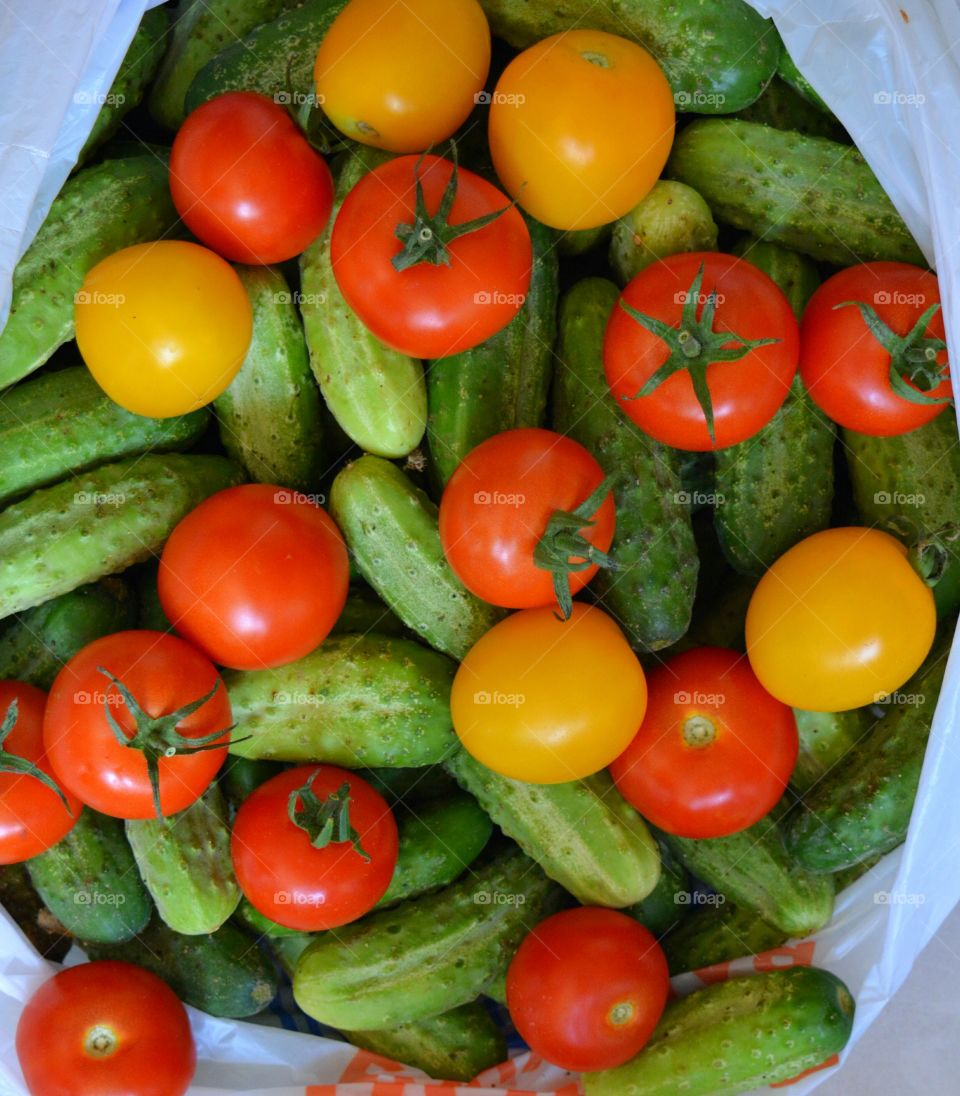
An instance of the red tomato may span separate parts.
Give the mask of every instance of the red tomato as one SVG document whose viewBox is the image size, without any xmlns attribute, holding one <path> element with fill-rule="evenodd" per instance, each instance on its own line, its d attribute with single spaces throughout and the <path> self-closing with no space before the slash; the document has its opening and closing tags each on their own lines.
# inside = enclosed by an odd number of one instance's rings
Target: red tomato
<svg viewBox="0 0 960 1096">
<path fill-rule="evenodd" d="M 67 834 L 79 816 L 82 806 L 78 799 L 68 792 L 62 792 L 66 805 L 50 784 L 55 784 L 52 767 L 44 751 L 43 738 L 43 723 L 46 695 L 36 687 L 22 682 L 2 681 L 0 685 L 0 829 L 0 864 L 10 864 L 27 860 L 53 846 Z M 46 780 L 21 770 L 24 762 L 30 763 Z"/>
<path fill-rule="evenodd" d="M 507 979 L 507 1005 L 518 1032 L 536 1053 L 558 1066 L 573 1071 L 592 1071 L 613 1068 L 633 1058 L 647 1042 L 663 1012 L 669 989 L 668 967 L 663 951 L 650 931 L 626 914 L 605 908 L 585 907 L 557 913 L 537 925 L 523 941 L 509 968 Z"/>
<path fill-rule="evenodd" d="M 184 222 L 201 241 L 229 260 L 251 264 L 277 263 L 298 255 L 324 230 L 334 201 L 331 171 L 311 146 L 284 107 L 254 92 L 235 91 L 216 96 L 193 111 L 180 128 L 173 143 L 170 162 L 170 184 L 173 201 Z"/>
<path fill-rule="evenodd" d="M 604 480 L 602 467 L 580 444 L 549 430 L 529 428 L 502 432 L 479 444 L 465 457 L 448 482 L 441 501 L 439 519 L 441 542 L 449 563 L 465 586 L 480 598 L 497 605 L 513 608 L 545 606 L 557 600 L 552 572 L 535 562 L 534 555 L 548 529 L 552 517 L 559 512 L 571 513 L 584 504 Z M 590 516 L 585 515 L 582 528 L 555 538 L 554 562 L 561 568 L 570 561 L 587 562 L 582 553 L 567 552 L 571 542 L 606 554 L 613 538 L 615 519 L 613 495 L 608 492 Z M 599 568 L 596 562 L 581 570 L 558 571 L 559 580 L 574 595 L 584 588 Z"/>
<path fill-rule="evenodd" d="M 604 363 L 607 380 L 622 410 L 649 435 L 670 446 L 695 452 L 724 448 L 750 438 L 771 419 L 785 399 L 797 367 L 799 351 L 798 324 L 786 296 L 768 276 L 745 260 L 715 251 L 675 254 L 644 269 L 627 285 L 609 320 L 604 341 Z M 706 411 L 694 388 L 694 374 L 705 381 L 712 410 L 715 440 L 711 439 Z M 626 308 L 650 317 L 661 333 L 655 334 Z M 647 394 L 638 396 L 647 384 L 654 384 Z M 711 313 L 716 293 L 715 313 Z"/>
<path fill-rule="evenodd" d="M 88 644 L 64 665 L 51 688 L 44 720 L 44 739 L 48 756 L 58 780 L 84 803 L 107 815 L 123 818 L 149 818 L 157 814 L 145 749 L 158 755 L 175 748 L 176 756 L 159 756 L 158 766 L 160 802 L 164 816 L 174 814 L 190 805 L 203 793 L 226 758 L 232 714 L 227 693 L 213 665 L 203 654 L 172 634 L 143 630 L 118 632 Z M 206 696 L 210 698 L 195 711 L 177 720 L 161 720 Z M 127 739 L 137 738 L 139 748 L 120 742 L 110 723 L 111 716 Z M 136 713 L 109 674 L 123 685 L 140 711 Z M 205 743 L 213 748 L 183 753 Z"/>
<path fill-rule="evenodd" d="M 232 831 L 232 852 L 235 874 L 246 897 L 261 914 L 286 927 L 309 932 L 334 928 L 358 919 L 373 908 L 387 890 L 396 866 L 398 842 L 396 822 L 384 798 L 369 784 L 354 773 L 334 766 L 305 765 L 284 771 L 256 788 L 244 801 L 237 814 Z M 313 843 L 325 817 L 339 818 L 346 813 L 353 841 L 339 842 L 334 839 L 318 848 Z M 299 825 L 288 817 L 290 798 L 298 792 L 297 807 Z M 309 781 L 309 797 L 302 794 Z"/>
<path fill-rule="evenodd" d="M 182 1096 L 187 1091 L 195 1070 L 196 1051 L 186 1010 L 172 990 L 155 975 L 133 964 L 113 960 L 88 963 L 62 970 L 44 983 L 27 1002 L 16 1028 L 16 1051 L 29 1091 L 36 1096 Z"/>
<path fill-rule="evenodd" d="M 648 706 L 639 731 L 625 751 L 609 767 L 620 793 L 649 821 L 666 832 L 689 838 L 710 838 L 736 833 L 764 817 L 782 796 L 798 755 L 798 735 L 792 709 L 774 698 L 760 685 L 745 656 L 735 651 L 707 647 L 690 650 L 670 658 L 650 675 Z"/>
<path fill-rule="evenodd" d="M 532 259 L 530 235 L 521 215 L 504 194 L 471 171 L 458 170 L 456 194 L 446 220 L 437 212 L 455 169 L 451 162 L 434 156 L 396 158 L 368 173 L 347 195 L 336 218 L 331 239 L 331 257 L 337 284 L 351 308 L 380 341 L 414 357 L 442 358 L 477 345 L 505 327 L 522 306 L 529 284 Z M 451 229 L 501 210 L 506 211 L 486 226 L 449 240 Z M 418 241 L 425 258 L 398 270 L 394 263 L 407 246 L 417 252 Z M 412 239 L 406 246 L 397 236 L 409 225 Z M 418 214 L 417 181 L 422 187 L 425 205 Z"/>
<path fill-rule="evenodd" d="M 163 549 L 158 578 L 158 592 L 163 610 L 180 633 L 217 663 L 237 669 L 257 669 L 290 663 L 313 651 L 325 638 L 341 613 L 350 583 L 347 551 L 338 528 L 328 514 L 306 496 L 283 488 L 261 484 L 248 484 L 224 490 L 206 499 L 178 524 Z"/>
<path fill-rule="evenodd" d="M 800 374 L 814 401 L 831 418 L 848 429 L 880 437 L 907 433 L 931 421 L 943 411 L 952 393 L 947 366 L 942 310 L 937 306 L 932 315 L 927 311 L 940 303 L 939 285 L 934 274 L 918 267 L 898 262 L 872 262 L 849 267 L 832 276 L 815 292 L 805 310 L 801 325 Z M 880 322 L 878 332 L 872 332 L 864 315 L 864 308 Z M 894 382 L 906 390 L 921 393 L 911 399 L 895 391 Z"/>
</svg>

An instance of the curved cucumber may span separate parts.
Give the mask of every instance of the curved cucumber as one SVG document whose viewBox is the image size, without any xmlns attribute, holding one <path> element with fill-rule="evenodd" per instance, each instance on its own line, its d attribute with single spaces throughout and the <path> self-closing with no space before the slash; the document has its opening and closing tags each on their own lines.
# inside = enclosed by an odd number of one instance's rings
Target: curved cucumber
<svg viewBox="0 0 960 1096">
<path fill-rule="evenodd" d="M 692 908 L 690 902 L 685 900 L 691 892 L 691 881 L 688 873 L 666 846 L 661 844 L 659 848 L 660 854 L 660 874 L 655 887 L 644 899 L 623 910 L 646 927 L 659 938 L 687 918 Z"/>
<path fill-rule="evenodd" d="M 428 765 L 443 759 L 456 744 L 449 709 L 449 695 L 455 667 L 447 658 L 410 640 L 372 635 L 330 637 L 307 657 L 274 670 L 224 672 L 235 723 L 243 732 L 230 744 L 231 753 L 245 758 L 290 761 L 324 761 L 352 768 L 372 766 L 398 767 Z"/>
<path fill-rule="evenodd" d="M 837 713 L 820 712 L 794 709 L 800 746 L 798 758 L 790 778 L 790 786 L 798 795 L 803 796 L 830 773 L 837 764 L 868 732 L 871 722 L 867 709 L 854 709 Z"/>
<path fill-rule="evenodd" d="M 786 932 L 765 922 L 753 909 L 736 907 L 732 902 L 716 901 L 720 896 L 709 896 L 713 900 L 708 901 L 670 931 L 661 942 L 666 956 L 671 975 L 698 970 L 741 957 L 760 953 L 782 946 L 789 937 Z"/>
<path fill-rule="evenodd" d="M 359 774 L 376 788 L 392 806 L 402 805 L 409 799 L 419 803 L 456 794 L 457 786 L 453 778 L 440 763 L 423 767 L 409 768 L 376 768 L 364 770 Z"/>
<path fill-rule="evenodd" d="M 818 267 L 809 257 L 798 252 L 746 233 L 730 249 L 731 253 L 747 260 L 770 277 L 785 295 L 796 317 L 800 319 L 809 300 L 822 281 Z"/>
<path fill-rule="evenodd" d="M 830 108 L 799 70 L 795 62 L 784 46 L 781 46 L 781 52 L 777 71 L 780 78 L 784 81 L 809 103 L 824 112 L 830 114 Z"/>
<path fill-rule="evenodd" d="M 756 101 L 744 110 L 737 112 L 737 118 L 767 125 L 778 129 L 827 138 L 849 144 L 849 138 L 840 122 L 827 110 L 815 106 L 795 89 L 781 74 L 775 77 Z"/>
</svg>

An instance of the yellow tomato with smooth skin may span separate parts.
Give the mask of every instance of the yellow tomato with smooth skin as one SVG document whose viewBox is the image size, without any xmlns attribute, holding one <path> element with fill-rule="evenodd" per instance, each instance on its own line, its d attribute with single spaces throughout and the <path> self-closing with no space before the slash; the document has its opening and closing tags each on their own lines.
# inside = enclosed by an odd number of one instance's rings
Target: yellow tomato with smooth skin
<svg viewBox="0 0 960 1096">
<path fill-rule="evenodd" d="M 246 291 L 232 267 L 211 250 L 186 241 L 162 241 L 131 246 L 109 256 L 91 269 L 75 299 L 76 338 L 82 357 L 99 385 L 119 406 L 139 415 L 163 418 L 183 414 L 208 404 L 228 387 L 244 360 L 252 336 L 252 311 Z"/>
<path fill-rule="evenodd" d="M 574 780 L 601 770 L 622 753 L 636 733 L 646 711 L 647 691 L 643 669 L 614 620 L 598 608 L 575 602 L 570 620 L 559 620 L 552 606 L 518 611 L 492 628 L 471 648 L 456 674 L 450 699 L 454 726 L 463 745 L 472 756 L 492 770 L 518 780 L 547 784 Z"/>
<path fill-rule="evenodd" d="M 932 643 L 937 621 L 933 593 L 911 566 L 906 548 L 890 534 L 870 528 L 844 527 L 826 530 L 804 539 L 779 558 L 760 580 L 752 596 L 746 619 L 746 642 L 750 663 L 761 684 L 776 698 L 794 707 L 817 711 L 839 712 L 868 705 L 899 689 L 920 666 Z"/>
<path fill-rule="evenodd" d="M 496 172 L 508 193 L 535 218 L 556 229 L 577 230 L 597 227 L 627 214 L 654 186 L 668 158 L 674 137 L 675 109 L 671 87 L 656 61 L 641 46 L 617 35 L 595 30 L 572 30 L 547 38 L 518 55 L 504 70 L 492 98 L 489 122 L 489 142 Z"/>
<path fill-rule="evenodd" d="M 457 130 L 471 112 L 487 78 L 490 62 L 490 33 L 485 14 L 476 0 L 351 0 L 328 30 L 317 53 L 314 76 L 317 93 L 325 113 L 336 128 L 358 142 L 398 153 L 420 152 L 446 139 Z"/>
</svg>

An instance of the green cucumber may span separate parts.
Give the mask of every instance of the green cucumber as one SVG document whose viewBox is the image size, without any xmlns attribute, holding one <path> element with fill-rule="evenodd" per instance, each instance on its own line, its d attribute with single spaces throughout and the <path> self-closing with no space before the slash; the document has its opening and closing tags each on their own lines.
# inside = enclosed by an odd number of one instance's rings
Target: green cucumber
<svg viewBox="0 0 960 1096">
<path fill-rule="evenodd" d="M 238 921 L 247 929 L 259 937 L 267 937 L 271 947 L 275 939 L 290 937 L 301 937 L 313 935 L 281 925 L 264 915 L 251 904 L 247 899 L 243 897 L 236 911 Z"/>
<path fill-rule="evenodd" d="M 272 935 L 269 940 L 269 949 L 288 977 L 292 978 L 299 958 L 318 934 L 285 930 L 285 935 Z"/>
<path fill-rule="evenodd" d="M 307 657 L 279 668 L 260 671 L 227 671 L 223 674 L 236 724 L 243 733 L 231 743 L 230 752 L 242 758 L 290 761 L 325 761 L 353 768 L 376 766 L 413 767 L 443 760 L 455 744 L 449 708 L 449 695 L 455 667 L 447 658 L 412 641 L 372 634 L 360 636 L 332 636 Z"/>
<path fill-rule="evenodd" d="M 102 259 L 124 247 L 164 237 L 178 221 L 169 191 L 167 163 L 153 154 L 122 159 L 117 159 L 84 169 L 67 182 L 52 203 L 48 216 L 14 271 L 12 304 L 9 317 L 0 334 L 0 390 L 39 368 L 57 348 L 74 337 L 74 299 L 88 271 Z"/>
<path fill-rule="evenodd" d="M 232 866 L 226 801 L 215 783 L 201 797 L 185 809 L 170 817 L 129 820 L 125 823 L 126 833 L 141 876 L 154 901 L 159 915 L 170 928 L 186 936 L 213 933 L 233 914 L 242 896 Z"/>
<path fill-rule="evenodd" d="M 152 902 L 137 872 L 134 858 L 125 836 L 123 822 L 84 808 L 69 833 L 56 845 L 27 862 L 30 878 L 44 904 L 70 933 L 85 940 L 108 943 L 128 940 L 144 928 L 151 916 Z"/>
<path fill-rule="evenodd" d="M 15 922 L 32 945 L 44 958 L 60 963 L 70 949 L 72 941 L 62 925 L 43 904 L 32 883 L 25 863 L 17 863 L 0 865 L 0 905 Z"/>
<path fill-rule="evenodd" d="M 333 273 L 330 252 L 330 238 L 336 215 L 343 198 L 364 175 L 390 157 L 378 150 L 365 149 L 350 157 L 337 180 L 337 200 L 326 229 L 303 253 L 300 260 L 301 282 L 300 308 L 303 319 L 311 366 L 328 408 L 348 437 L 365 451 L 384 457 L 403 457 L 418 445 L 426 428 L 427 396 L 422 362 L 384 345 L 369 331 L 345 301 Z"/>
<path fill-rule="evenodd" d="M 772 24 L 741 0 L 712 0 L 707 4 L 694 0 L 682 0 L 666 11 L 659 0 L 614 0 L 585 11 L 582 0 L 481 0 L 494 34 L 516 47 L 526 47 L 552 34 L 583 26 L 636 40 L 657 59 L 672 87 L 677 110 L 708 114 L 723 114 L 740 110 L 756 99 L 776 70 L 780 55 L 780 40 Z"/>
<path fill-rule="evenodd" d="M 292 293 L 282 273 L 275 268 L 237 266 L 237 272 L 247 292 L 253 311 L 253 337 L 243 364 L 229 387 L 214 402 L 221 440 L 228 454 L 245 469 L 252 480 L 305 492 L 314 491 L 324 471 L 320 395 L 310 369 L 304 335 Z"/>
<path fill-rule="evenodd" d="M 441 545 L 437 521 L 437 508 L 397 466 L 379 457 L 366 455 L 339 471 L 330 493 L 330 511 L 340 528 L 361 574 L 395 613 L 410 628 L 438 650 L 460 659 L 502 615 L 500 611 L 469 593 L 450 568 Z"/>
<path fill-rule="evenodd" d="M 452 883 L 472 864 L 486 845 L 493 831 L 493 824 L 485 812 L 470 795 L 454 792 L 439 800 L 415 804 L 398 817 L 399 843 L 398 857 L 393 877 L 386 892 L 377 904 L 377 908 L 389 908 L 407 899 L 417 897 Z"/>
<path fill-rule="evenodd" d="M 791 56 L 784 46 L 781 46 L 781 52 L 777 70 L 779 78 L 784 81 L 809 103 L 820 110 L 829 114 L 831 109 L 802 74 Z"/>
<path fill-rule="evenodd" d="M 133 627 L 136 619 L 135 606 L 127 584 L 115 575 L 92 585 L 83 586 L 0 622 L 0 679 L 25 681 L 47 691 L 64 664 L 88 643 L 103 636 Z"/>
<path fill-rule="evenodd" d="M 380 635 L 403 636 L 407 634 L 405 626 L 395 615 L 375 594 L 363 587 L 353 586 L 350 591 L 343 609 L 332 629 L 333 634 L 359 634 L 374 632 Z"/>
<path fill-rule="evenodd" d="M 507 1059 L 506 1037 L 484 1005 L 477 1000 L 436 1016 L 388 1029 L 347 1032 L 346 1037 L 351 1044 L 388 1059 L 419 1069 L 434 1080 L 468 1082 L 485 1070 Z"/>
<path fill-rule="evenodd" d="M 218 775 L 218 782 L 225 795 L 230 806 L 235 809 L 258 787 L 286 768 L 282 763 L 254 760 L 229 754 L 226 762 Z"/>
<path fill-rule="evenodd" d="M 104 466 L 41 490 L 0 512 L 0 617 L 16 613 L 148 558 L 159 549 L 176 524 L 210 494 L 240 482 L 239 468 L 223 457 L 149 454 Z"/>
<path fill-rule="evenodd" d="M 293 980 L 294 997 L 302 1010 L 318 1021 L 345 1030 L 383 1029 L 433 1016 L 472 1001 L 505 970 L 526 933 L 554 907 L 559 891 L 516 847 L 507 847 L 443 890 L 373 914 L 313 941 L 298 961 Z"/>
<path fill-rule="evenodd" d="M 715 646 L 731 648 L 742 652 L 746 651 L 745 634 L 745 623 L 747 611 L 756 585 L 753 581 L 736 576 L 721 590 L 708 592 L 704 605 L 696 604 L 691 628 L 673 650 L 679 651 L 701 646 Z"/>
<path fill-rule="evenodd" d="M 692 908 L 687 898 L 691 892 L 691 882 L 689 874 L 665 845 L 660 844 L 660 873 L 655 888 L 642 900 L 622 910 L 659 937 L 687 918 Z"/>
<path fill-rule="evenodd" d="M 364 769 L 359 774 L 376 788 L 392 806 L 403 805 L 408 798 L 416 802 L 423 802 L 457 793 L 457 784 L 441 763 L 424 767 L 408 768 L 382 768 Z"/>
<path fill-rule="evenodd" d="M 560 257 L 579 257 L 608 242 L 610 237 L 612 227 L 610 223 L 587 229 L 571 230 L 560 232 L 557 237 L 557 249 Z"/>
<path fill-rule="evenodd" d="M 713 895 L 664 937 L 661 943 L 672 975 L 699 970 L 744 956 L 759 954 L 782 946 L 789 937 L 785 931 L 764 921 L 753 909 L 739 907 L 717 895 Z"/>
<path fill-rule="evenodd" d="M 132 939 L 120 944 L 81 944 L 90 959 L 114 959 L 133 963 L 154 973 L 169 985 L 185 1003 L 216 1017 L 240 1019 L 258 1014 L 273 1000 L 278 988 L 277 976 L 267 956 L 250 937 L 230 921 L 211 935 L 188 936 L 177 933 L 155 917 L 140 934 Z"/>
<path fill-rule="evenodd" d="M 872 727 L 804 798 L 786 822 L 786 842 L 792 856 L 809 871 L 835 872 L 872 857 L 887 853 L 903 842 L 909 825 L 930 730 L 949 651 L 949 642 L 938 641 L 925 665 L 893 697 L 897 705 Z"/>
<path fill-rule="evenodd" d="M 787 969 L 733 978 L 706 987 L 668 1005 L 655 1032 L 640 1054 L 621 1067 L 583 1076 L 586 1096 L 665 1096 L 679 1092 L 687 1096 L 732 1096 L 793 1078 L 822 1063 L 845 1047 L 852 1031 L 854 1001 L 845 984 L 833 974 L 820 969 L 798 966 Z"/>
<path fill-rule="evenodd" d="M 430 362 L 427 369 L 428 420 L 427 427 L 432 472 L 442 487 L 468 452 L 492 435 L 513 428 L 543 426 L 546 414 L 548 393 L 553 367 L 553 346 L 557 330 L 558 276 L 556 232 L 527 218 L 533 250 L 533 263 L 530 284 L 522 309 L 505 328 L 475 348 Z"/>
<path fill-rule="evenodd" d="M 52 372 L 24 382 L 0 397 L 0 449 L 5 455 L 0 474 L 0 504 L 99 465 L 149 451 L 160 452 L 188 449 L 201 437 L 209 421 L 209 412 L 203 408 L 186 415 L 160 419 L 140 416 L 124 410 L 103 391 L 84 365 Z"/>
<path fill-rule="evenodd" d="M 606 770 L 577 781 L 547 785 L 532 784 L 504 777 L 487 768 L 461 748 L 446 765 L 465 789 L 473 794 L 503 832 L 514 840 L 550 876 L 583 904 L 621 908 L 641 901 L 655 888 L 661 871 L 658 848 L 642 818 L 619 794 Z"/>
<path fill-rule="evenodd" d="M 169 22 L 167 8 L 155 7 L 144 14 L 107 94 L 103 100 L 90 133 L 78 156 L 78 165 L 82 163 L 118 129 L 123 119 L 141 100 L 163 57 Z"/>
<path fill-rule="evenodd" d="M 611 479 L 618 518 L 611 554 L 619 567 L 614 573 L 603 569 L 591 585 L 601 602 L 619 622 L 633 645 L 655 651 L 677 641 L 689 627 L 696 586 L 698 563 L 689 507 L 685 500 L 678 454 L 643 435 L 618 408 L 603 373 L 602 345 L 607 319 L 618 298 L 618 289 L 609 281 L 590 277 L 574 286 L 561 302 L 560 331 L 554 386 L 554 426 L 590 450 Z"/>
<path fill-rule="evenodd" d="M 747 121 L 764 124 L 779 129 L 827 138 L 849 144 L 849 139 L 842 125 L 829 111 L 815 106 L 781 76 L 776 76 L 767 86 L 760 98 L 748 107 L 736 113 L 738 118 Z"/>
<path fill-rule="evenodd" d="M 708 839 L 692 839 L 663 834 L 663 840 L 690 872 L 737 906 L 748 908 L 765 920 L 793 937 L 802 937 L 814 933 L 828 923 L 832 914 L 834 897 L 833 883 L 830 877 L 812 874 L 795 863 L 787 851 L 779 825 L 769 816 L 746 829 L 728 836 Z"/>
<path fill-rule="evenodd" d="M 625 285 L 642 270 L 658 260 L 677 253 L 695 251 L 713 251 L 717 249 L 718 231 L 709 207 L 699 193 L 684 184 L 670 180 L 658 180 L 636 207 L 613 224 L 609 253 L 610 265 L 621 285 Z"/>
<path fill-rule="evenodd" d="M 854 709 L 837 713 L 819 712 L 794 709 L 799 740 L 799 752 L 797 761 L 790 778 L 790 786 L 801 797 L 807 793 L 832 770 L 846 753 L 860 741 L 870 728 L 871 720 L 866 709 Z"/>
<path fill-rule="evenodd" d="M 798 252 L 746 233 L 729 249 L 732 254 L 746 259 L 770 277 L 785 295 L 796 317 L 800 319 L 810 298 L 822 282 L 819 268 L 809 257 Z"/>
<path fill-rule="evenodd" d="M 890 260 L 926 265 L 922 252 L 864 159 L 853 146 L 740 120 L 700 119 L 687 127 L 677 136 L 667 167 L 668 176 L 691 185 L 702 194 L 718 220 L 818 259 L 847 266 L 859 261 Z"/>
</svg>

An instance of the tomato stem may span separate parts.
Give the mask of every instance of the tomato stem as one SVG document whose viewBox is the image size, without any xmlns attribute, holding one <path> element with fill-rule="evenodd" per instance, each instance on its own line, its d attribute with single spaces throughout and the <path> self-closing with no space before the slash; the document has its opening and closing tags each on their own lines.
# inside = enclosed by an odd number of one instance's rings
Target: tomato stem
<svg viewBox="0 0 960 1096">
<path fill-rule="evenodd" d="M 14 697 L 6 711 L 0 729 L 0 773 L 34 777 L 57 795 L 68 814 L 72 816 L 66 797 L 55 781 L 36 764 L 18 755 L 9 753 L 4 747 L 4 743 L 16 724 L 18 717 L 18 700 Z"/>
<path fill-rule="evenodd" d="M 960 524 L 951 522 L 921 536 L 910 546 L 909 557 L 911 565 L 927 586 L 934 588 L 942 578 L 954 554 L 950 546 L 960 538 Z"/>
<path fill-rule="evenodd" d="M 313 847 L 319 849 L 333 843 L 351 843 L 356 851 L 367 863 L 371 858 L 362 847 L 359 833 L 353 827 L 350 820 L 349 808 L 351 799 L 349 782 L 344 782 L 338 790 L 322 800 L 312 791 L 312 784 L 319 770 L 315 770 L 304 785 L 290 793 L 288 801 L 288 815 L 292 823 L 307 833 Z"/>
<path fill-rule="evenodd" d="M 118 1040 L 115 1032 L 106 1026 L 98 1024 L 87 1031 L 84 1040 L 85 1051 L 93 1057 L 101 1059 L 109 1057 L 114 1054 L 118 1047 Z"/>
<path fill-rule="evenodd" d="M 706 747 L 712 744 L 716 737 L 716 726 L 712 720 L 705 716 L 697 714 L 686 718 L 683 725 L 683 736 L 685 745 L 692 748 L 698 749 Z"/>
</svg>

